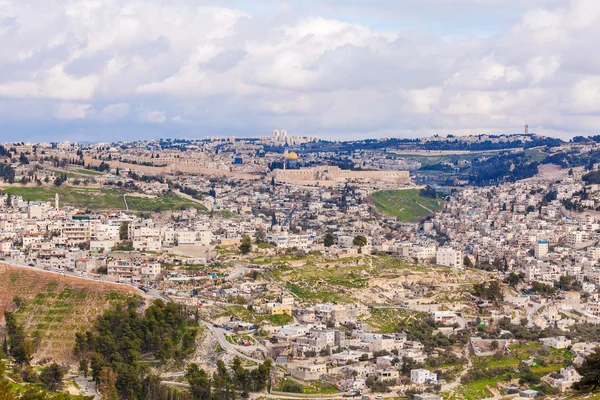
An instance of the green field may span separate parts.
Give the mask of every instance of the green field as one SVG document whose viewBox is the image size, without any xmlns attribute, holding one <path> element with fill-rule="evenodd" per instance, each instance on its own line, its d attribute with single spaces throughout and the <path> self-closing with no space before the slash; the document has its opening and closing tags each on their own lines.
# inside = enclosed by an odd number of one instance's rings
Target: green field
<svg viewBox="0 0 600 400">
<path fill-rule="evenodd" d="M 69 187 L 39 187 L 35 188 L 14 186 L 3 189 L 3 192 L 23 197 L 24 200 L 39 201 L 54 201 L 55 195 L 59 194 L 61 204 L 67 204 L 75 207 L 96 210 L 125 210 L 126 208 L 123 199 L 124 192 L 113 189 L 100 189 Z M 202 211 L 206 210 L 204 206 L 196 202 L 173 195 L 169 195 L 153 198 L 146 198 L 127 196 L 127 203 L 129 210 L 141 212 L 162 211 L 172 211 L 194 207 Z"/>
<path fill-rule="evenodd" d="M 372 200 L 375 205 L 378 212 L 391 216 L 396 217 L 402 221 L 409 222 L 415 222 L 439 210 L 443 207 L 443 200 L 420 196 L 420 189 L 410 189 L 408 190 L 389 190 L 376 192 L 371 196 Z"/>
<path fill-rule="evenodd" d="M 80 174 L 89 175 L 93 175 L 97 176 L 99 175 L 103 175 L 103 173 L 94 170 L 82 169 L 77 169 L 73 171 Z"/>
</svg>

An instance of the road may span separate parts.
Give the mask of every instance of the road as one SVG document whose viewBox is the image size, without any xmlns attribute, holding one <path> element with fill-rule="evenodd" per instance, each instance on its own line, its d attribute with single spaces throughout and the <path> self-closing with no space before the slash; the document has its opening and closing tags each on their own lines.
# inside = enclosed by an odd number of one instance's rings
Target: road
<svg viewBox="0 0 600 400">
<path fill-rule="evenodd" d="M 466 345 L 463 351 L 464 355 L 467 360 L 467 368 L 464 369 L 457 377 L 454 381 L 443 385 L 442 390 L 444 392 L 449 391 L 457 387 L 462 384 L 461 379 L 461 378 L 469 372 L 472 367 L 472 361 L 470 358 L 469 349 L 469 345 Z"/>
<path fill-rule="evenodd" d="M 65 378 L 72 378 L 75 383 L 79 386 L 80 393 L 85 396 L 93 396 L 94 400 L 99 400 L 101 397 L 97 390 L 95 382 L 91 381 L 88 381 L 88 379 L 80 375 L 72 375 Z"/>
<path fill-rule="evenodd" d="M 260 360 L 251 357 L 237 350 L 234 345 L 228 342 L 225 337 L 225 332 L 223 329 L 214 327 L 213 325 L 205 321 L 200 322 L 209 329 L 217 339 L 221 347 L 227 352 L 234 355 L 252 362 L 261 363 L 264 361 Z"/>
<path fill-rule="evenodd" d="M 236 279 L 244 275 L 248 269 L 247 267 L 239 266 L 238 266 L 236 272 L 224 278 L 225 281 L 231 281 Z"/>
</svg>

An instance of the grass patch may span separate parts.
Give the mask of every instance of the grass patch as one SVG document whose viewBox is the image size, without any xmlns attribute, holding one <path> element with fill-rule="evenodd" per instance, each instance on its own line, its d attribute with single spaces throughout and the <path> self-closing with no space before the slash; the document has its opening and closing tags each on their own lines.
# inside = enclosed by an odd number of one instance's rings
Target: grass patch
<svg viewBox="0 0 600 400">
<path fill-rule="evenodd" d="M 420 190 L 416 189 L 410 189 L 408 190 L 389 190 L 376 192 L 370 197 L 375 205 L 378 212 L 391 216 L 397 217 L 400 221 L 415 222 L 439 210 L 443 207 L 443 200 L 420 196 Z"/>
<path fill-rule="evenodd" d="M 98 171 L 85 169 L 75 169 L 74 172 L 85 175 L 86 175 L 100 176 L 104 174 Z"/>
<path fill-rule="evenodd" d="M 39 187 L 35 188 L 12 186 L 4 189 L 4 193 L 20 196 L 25 200 L 38 201 L 54 201 L 56 193 L 58 194 L 62 203 L 71 205 L 78 208 L 96 210 L 125 210 L 126 208 L 123 199 L 124 192 L 114 189 L 103 189 L 72 187 Z M 167 195 L 154 198 L 147 198 L 127 196 L 127 204 L 130 210 L 143 212 L 154 211 L 174 211 L 187 208 L 196 208 L 204 212 L 206 209 L 203 205 L 175 195 Z"/>
<path fill-rule="evenodd" d="M 366 321 L 377 333 L 393 333 L 398 331 L 398 328 L 401 324 L 405 326 L 410 324 L 413 320 L 427 318 L 427 314 L 403 309 L 378 309 L 374 308 L 369 310 L 369 314 L 366 315 Z"/>
</svg>

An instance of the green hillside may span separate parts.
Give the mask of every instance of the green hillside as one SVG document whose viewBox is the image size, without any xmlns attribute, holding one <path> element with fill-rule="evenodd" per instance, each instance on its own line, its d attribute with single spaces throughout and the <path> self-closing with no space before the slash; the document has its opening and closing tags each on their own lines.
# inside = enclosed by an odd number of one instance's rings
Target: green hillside
<svg viewBox="0 0 600 400">
<path fill-rule="evenodd" d="M 442 199 L 435 199 L 428 197 L 420 196 L 420 189 L 411 189 L 407 190 L 390 190 L 374 192 L 371 198 L 376 207 L 377 211 L 387 215 L 396 217 L 402 221 L 409 222 L 414 222 L 426 217 L 436 211 L 440 211 L 444 203 Z"/>
<path fill-rule="evenodd" d="M 124 192 L 114 189 L 102 189 L 79 187 L 21 187 L 16 185 L 2 189 L 4 193 L 9 193 L 13 195 L 22 196 L 24 200 L 39 201 L 54 201 L 55 193 L 59 194 L 61 204 L 67 204 L 75 207 L 84 208 L 88 208 L 94 210 L 125 210 L 126 208 L 123 198 Z M 174 195 L 167 195 L 150 198 L 138 197 L 127 195 L 126 199 L 129 210 L 142 212 L 155 211 L 175 211 L 184 208 L 194 207 L 202 211 L 207 210 L 202 204 Z"/>
</svg>

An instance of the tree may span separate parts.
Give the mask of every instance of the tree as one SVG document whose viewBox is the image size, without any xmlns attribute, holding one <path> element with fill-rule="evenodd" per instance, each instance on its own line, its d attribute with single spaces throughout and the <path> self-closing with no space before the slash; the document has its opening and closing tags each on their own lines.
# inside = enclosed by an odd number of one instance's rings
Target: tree
<svg viewBox="0 0 600 400">
<path fill-rule="evenodd" d="M 255 241 L 256 244 L 264 243 L 266 239 L 266 235 L 264 230 L 260 229 L 256 231 L 254 235 Z"/>
<path fill-rule="evenodd" d="M 194 400 L 209 400 L 211 397 L 211 386 L 210 381 L 208 375 L 204 370 L 199 368 L 197 364 L 193 363 L 188 366 L 185 374 L 185 378 L 188 382 L 190 386 L 190 391 Z"/>
<path fill-rule="evenodd" d="M 240 244 L 239 249 L 242 254 L 249 254 L 252 248 L 252 243 L 251 239 L 248 235 L 244 235 Z"/>
<path fill-rule="evenodd" d="M 11 208 L 12 206 L 12 195 L 9 193 L 7 193 L 7 195 L 6 204 L 7 208 Z"/>
<path fill-rule="evenodd" d="M 472 263 L 470 258 L 469 257 L 465 255 L 463 262 L 464 265 L 468 268 L 469 268 L 473 267 L 473 263 Z"/>
<path fill-rule="evenodd" d="M 595 390 L 600 384 L 600 347 L 597 347 L 590 355 L 586 357 L 584 361 L 580 366 L 576 367 L 577 372 L 582 376 L 581 380 L 573 385 L 576 390 L 584 390 L 588 389 Z"/>
<path fill-rule="evenodd" d="M 24 153 L 21 153 L 20 155 L 19 162 L 22 164 L 29 164 L 29 161 L 27 157 Z"/>
<path fill-rule="evenodd" d="M 62 382 L 64 373 L 61 367 L 57 363 L 53 363 L 48 366 L 44 368 L 40 374 L 40 381 L 49 389 L 53 391 L 59 390 L 62 386 Z"/>
<path fill-rule="evenodd" d="M 513 272 L 512 272 L 505 278 L 504 282 L 510 286 L 514 288 L 518 284 L 523 281 L 524 277 L 523 273 L 518 274 Z"/>
<path fill-rule="evenodd" d="M 366 245 L 367 245 L 367 240 L 365 236 L 361 235 L 357 235 L 353 240 L 353 244 L 359 248 L 359 253 L 362 253 L 362 247 Z"/>
<path fill-rule="evenodd" d="M 129 223 L 127 222 L 122 222 L 120 226 L 119 233 L 120 240 L 124 240 L 128 239 L 128 229 Z"/>
<path fill-rule="evenodd" d="M 118 393 L 116 387 L 116 375 L 112 369 L 108 367 L 103 367 L 99 374 L 99 381 L 98 390 L 102 396 L 102 400 L 118 400 Z"/>
<path fill-rule="evenodd" d="M 9 352 L 13 357 L 16 363 L 20 365 L 28 365 L 31 360 L 33 352 L 33 347 L 31 341 L 26 339 L 26 335 L 23 326 L 17 323 L 15 316 L 11 313 L 5 311 L 4 315 L 5 317 L 6 327 L 9 341 L 8 342 Z"/>
<path fill-rule="evenodd" d="M 335 240 L 333 234 L 329 232 L 327 233 L 326 233 L 323 239 L 324 245 L 326 247 L 330 247 L 333 245 Z"/>
<path fill-rule="evenodd" d="M 85 359 L 81 359 L 79 365 L 79 371 L 87 378 L 89 370 L 89 363 L 88 359 L 84 358 Z"/>
</svg>

